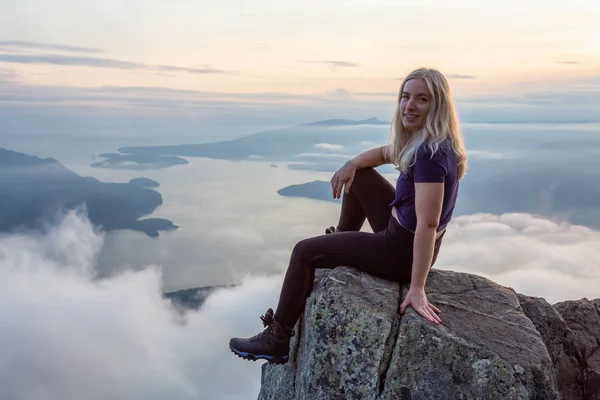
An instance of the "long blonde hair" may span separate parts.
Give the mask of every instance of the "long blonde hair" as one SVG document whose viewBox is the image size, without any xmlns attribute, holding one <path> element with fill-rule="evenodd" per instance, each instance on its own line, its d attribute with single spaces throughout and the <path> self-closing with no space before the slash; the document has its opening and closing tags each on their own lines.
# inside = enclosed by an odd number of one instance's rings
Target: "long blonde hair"
<svg viewBox="0 0 600 400">
<path fill-rule="evenodd" d="M 400 88 L 396 110 L 392 120 L 389 143 L 386 156 L 401 172 L 407 172 L 414 163 L 417 150 L 423 143 L 427 143 L 433 154 L 437 151 L 442 142 L 449 140 L 452 149 L 455 153 L 457 158 L 458 174 L 459 179 L 465 175 L 467 167 L 467 157 L 454 104 L 451 97 L 449 84 L 444 76 L 436 69 L 422 68 L 410 73 L 404 80 Z M 426 83 L 431 95 L 431 106 L 424 125 L 420 130 L 411 134 L 407 131 L 402 122 L 402 116 L 400 108 L 400 102 L 407 80 L 422 78 Z"/>
</svg>

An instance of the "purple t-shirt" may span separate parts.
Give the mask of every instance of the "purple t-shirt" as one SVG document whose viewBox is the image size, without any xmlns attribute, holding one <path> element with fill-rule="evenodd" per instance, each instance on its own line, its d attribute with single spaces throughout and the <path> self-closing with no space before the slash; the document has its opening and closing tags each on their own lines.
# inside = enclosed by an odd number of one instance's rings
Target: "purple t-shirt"
<svg viewBox="0 0 600 400">
<path fill-rule="evenodd" d="M 459 187 L 457 161 L 455 153 L 447 143 L 442 143 L 432 158 L 430 147 L 424 143 L 417 151 L 416 160 L 407 173 L 401 173 L 396 183 L 396 195 L 394 200 L 390 205 L 396 207 L 398 218 L 402 226 L 413 232 L 416 230 L 417 220 L 415 206 L 415 183 L 424 182 L 444 182 L 444 194 L 441 214 L 438 231 L 444 229 L 450 220 L 455 206 Z"/>
</svg>

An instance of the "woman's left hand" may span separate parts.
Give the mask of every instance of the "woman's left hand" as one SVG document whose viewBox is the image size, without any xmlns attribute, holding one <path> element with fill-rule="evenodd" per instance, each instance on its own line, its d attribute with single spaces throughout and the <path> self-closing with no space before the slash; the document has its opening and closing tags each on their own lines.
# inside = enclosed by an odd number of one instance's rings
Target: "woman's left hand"
<svg viewBox="0 0 600 400">
<path fill-rule="evenodd" d="M 409 289 L 408 293 L 406 297 L 402 303 L 400 309 L 400 313 L 403 314 L 405 310 L 409 305 L 419 313 L 423 317 L 437 325 L 441 323 L 441 320 L 436 313 L 440 313 L 440 310 L 428 301 L 424 290 L 417 290 Z"/>
</svg>

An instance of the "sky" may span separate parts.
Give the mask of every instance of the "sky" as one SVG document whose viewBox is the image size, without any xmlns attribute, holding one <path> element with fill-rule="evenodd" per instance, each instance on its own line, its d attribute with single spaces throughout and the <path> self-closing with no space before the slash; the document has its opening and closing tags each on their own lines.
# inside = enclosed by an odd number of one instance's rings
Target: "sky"
<svg viewBox="0 0 600 400">
<path fill-rule="evenodd" d="M 4 62 L 27 74 L 26 82 L 72 86 L 123 85 L 138 86 L 163 86 L 182 89 L 199 89 L 223 92 L 257 92 L 320 93 L 346 86 L 348 90 L 373 92 L 391 90 L 389 84 L 416 65 L 434 65 L 457 79 L 475 77 L 490 86 L 535 78 L 556 79 L 597 74 L 600 55 L 600 30 L 596 23 L 600 15 L 600 5 L 594 1 L 508 1 L 496 3 L 462 0 L 449 3 L 430 0 L 417 3 L 404 1 L 307 1 L 303 2 L 245 1 L 210 2 L 206 1 L 149 2 L 133 1 L 80 2 L 71 0 L 50 3 L 39 0 L 3 2 L 0 35 L 5 41 L 16 40 L 30 43 L 22 46 L 3 43 Z M 479 86 L 463 82 L 467 93 Z M 41 57 L 55 56 L 46 62 L 53 65 L 43 65 Z M 46 45 L 35 48 L 34 43 Z"/>
<path fill-rule="evenodd" d="M 555 1 L 513 0 L 493 3 L 473 0 L 408 2 L 394 0 L 277 2 L 273 1 L 165 1 L 145 2 L 137 0 L 95 2 L 26 0 L 6 0 L 0 6 L 0 83 L 4 96 L 0 96 L 0 112 L 48 114 L 89 114 L 125 118 L 129 116 L 189 118 L 210 123 L 233 124 L 232 119 L 242 120 L 246 127 L 304 121 L 310 122 L 309 115 L 340 117 L 358 109 L 366 116 L 390 117 L 400 79 L 414 68 L 428 66 L 440 69 L 450 80 L 455 96 L 460 99 L 495 95 L 518 96 L 532 92 L 583 93 L 596 92 L 600 84 L 600 3 L 594 0 Z M 300 113 L 301 107 L 309 107 L 312 113 Z"/>
</svg>

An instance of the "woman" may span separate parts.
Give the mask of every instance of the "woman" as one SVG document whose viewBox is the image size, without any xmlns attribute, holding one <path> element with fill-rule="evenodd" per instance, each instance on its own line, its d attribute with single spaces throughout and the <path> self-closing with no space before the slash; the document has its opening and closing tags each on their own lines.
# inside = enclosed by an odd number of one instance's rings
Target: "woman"
<svg viewBox="0 0 600 400">
<path fill-rule="evenodd" d="M 250 338 L 233 338 L 230 342 L 230 350 L 239 356 L 251 360 L 264 359 L 274 363 L 287 363 L 292 329 L 302 312 L 312 288 L 315 268 L 334 268 L 341 265 L 353 267 L 379 277 L 405 284 L 410 283 L 409 291 L 400 308 L 400 314 L 409 306 L 413 307 L 420 315 L 435 324 L 441 323 L 437 308 L 427 300 L 424 288 L 430 267 L 435 263 L 446 227 L 451 218 L 457 197 L 459 182 L 466 170 L 466 154 L 448 84 L 442 73 L 432 69 L 418 69 L 409 74 L 401 85 L 398 105 L 393 119 L 389 144 L 363 152 L 348 162 L 335 173 L 331 181 L 334 198 L 339 198 L 344 189 L 340 218 L 337 227 L 329 228 L 324 235 L 299 241 L 293 250 L 275 315 L 270 308 L 262 318 L 266 330 Z M 373 168 L 392 162 L 400 172 L 395 188 Z M 366 218 L 374 233 L 359 232 Z"/>
</svg>

